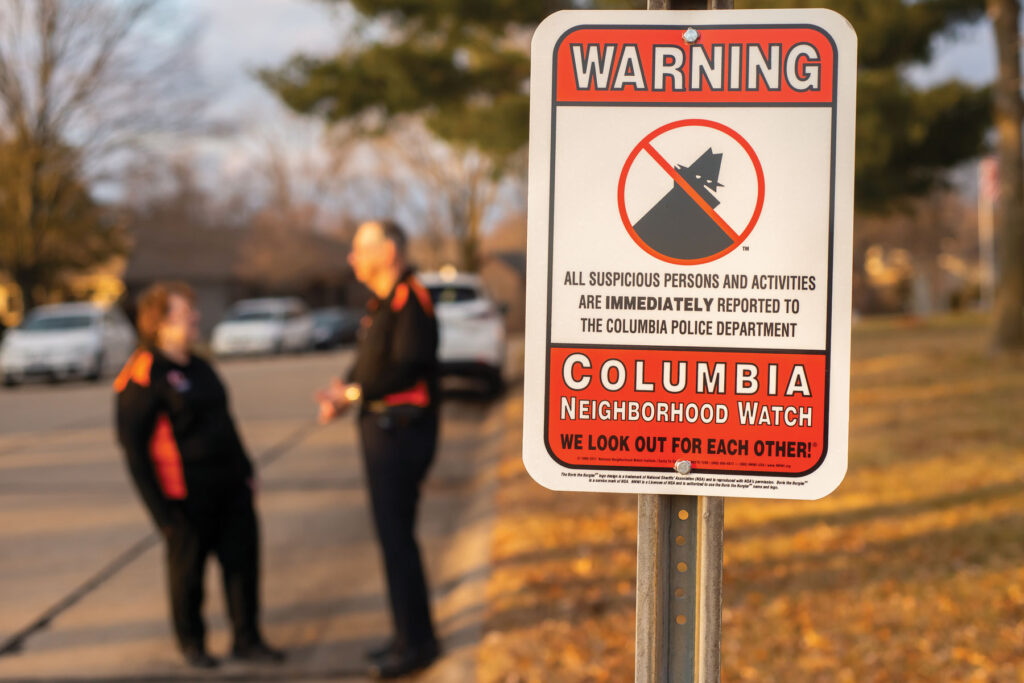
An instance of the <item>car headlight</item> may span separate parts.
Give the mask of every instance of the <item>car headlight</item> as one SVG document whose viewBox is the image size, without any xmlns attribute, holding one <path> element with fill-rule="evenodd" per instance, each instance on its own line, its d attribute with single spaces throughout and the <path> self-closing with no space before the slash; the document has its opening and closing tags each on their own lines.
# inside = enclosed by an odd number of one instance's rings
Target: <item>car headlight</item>
<svg viewBox="0 0 1024 683">
<path fill-rule="evenodd" d="M 9 344 L 0 346 L 0 362 L 5 363 L 17 362 L 24 354 L 16 347 Z"/>
</svg>

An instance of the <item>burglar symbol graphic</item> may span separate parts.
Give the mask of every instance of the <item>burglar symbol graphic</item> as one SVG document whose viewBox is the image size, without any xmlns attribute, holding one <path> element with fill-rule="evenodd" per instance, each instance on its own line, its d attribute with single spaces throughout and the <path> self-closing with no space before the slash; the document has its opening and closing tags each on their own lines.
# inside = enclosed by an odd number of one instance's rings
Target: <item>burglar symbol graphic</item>
<svg viewBox="0 0 1024 683">
<path fill-rule="evenodd" d="M 709 207 L 714 210 L 720 203 L 713 193 L 722 186 L 718 181 L 723 155 L 714 153 L 709 147 L 700 157 L 689 166 L 674 165 L 673 186 L 634 226 L 636 233 L 648 246 L 662 254 L 679 259 L 700 259 L 719 252 L 732 245 L 733 237 L 724 230 L 704 208 Z"/>
<path fill-rule="evenodd" d="M 624 165 L 619 185 L 619 208 L 624 225 L 637 244 L 650 254 L 664 261 L 680 264 L 697 264 L 714 260 L 728 254 L 746 239 L 758 219 L 764 196 L 764 179 L 760 163 L 749 144 L 733 130 L 716 122 L 700 120 L 684 120 L 656 129 L 636 146 Z M 731 177 L 745 179 L 739 186 L 727 188 L 721 180 L 724 165 L 744 166 Z M 739 215 L 748 219 L 737 228 L 730 223 Z M 650 187 L 662 188 L 652 202 Z M 638 186 L 644 191 L 644 198 L 639 198 Z"/>
</svg>

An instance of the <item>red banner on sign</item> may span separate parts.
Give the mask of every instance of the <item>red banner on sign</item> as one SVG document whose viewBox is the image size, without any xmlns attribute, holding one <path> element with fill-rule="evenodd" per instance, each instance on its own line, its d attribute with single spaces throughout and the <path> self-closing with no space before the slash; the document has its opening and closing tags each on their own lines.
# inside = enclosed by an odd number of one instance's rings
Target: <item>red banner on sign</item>
<svg viewBox="0 0 1024 683">
<path fill-rule="evenodd" d="M 556 104 L 588 103 L 675 104 L 711 103 L 778 104 L 830 104 L 834 98 L 835 48 L 827 34 L 813 27 L 717 28 L 698 28 L 699 39 L 690 45 L 679 28 L 629 26 L 621 28 L 577 28 L 564 36 L 556 49 Z"/>
<path fill-rule="evenodd" d="M 827 420 L 826 389 L 826 356 L 821 354 L 734 351 L 695 351 L 551 347 L 546 438 L 550 453 L 565 465 L 592 468 L 671 469 L 678 460 L 691 461 L 694 472 L 742 472 L 781 476 L 803 474 L 815 469 L 824 456 Z"/>
</svg>

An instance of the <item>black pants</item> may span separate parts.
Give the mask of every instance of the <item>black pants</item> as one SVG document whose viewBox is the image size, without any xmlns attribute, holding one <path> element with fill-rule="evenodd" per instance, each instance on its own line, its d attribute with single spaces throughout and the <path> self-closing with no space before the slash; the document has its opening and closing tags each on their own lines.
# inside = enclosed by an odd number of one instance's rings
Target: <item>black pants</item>
<svg viewBox="0 0 1024 683">
<path fill-rule="evenodd" d="M 360 432 L 373 516 L 383 556 L 395 634 L 395 644 L 400 648 L 415 648 L 435 643 L 435 635 L 431 619 L 428 592 L 420 552 L 414 536 L 415 520 L 421 485 L 432 462 L 436 448 L 438 425 L 437 413 L 431 412 L 407 424 L 370 413 L 360 416 Z"/>
<path fill-rule="evenodd" d="M 258 593 L 259 561 L 258 528 L 250 490 L 242 481 L 235 484 L 212 487 L 189 486 L 189 497 L 181 506 L 166 536 L 167 566 L 172 616 L 176 637 L 182 650 L 194 648 L 205 649 L 205 625 L 201 615 L 204 587 L 203 582 L 206 559 L 211 552 L 216 554 L 221 568 L 225 594 L 236 647 L 244 646 L 260 640 L 258 624 Z"/>
</svg>

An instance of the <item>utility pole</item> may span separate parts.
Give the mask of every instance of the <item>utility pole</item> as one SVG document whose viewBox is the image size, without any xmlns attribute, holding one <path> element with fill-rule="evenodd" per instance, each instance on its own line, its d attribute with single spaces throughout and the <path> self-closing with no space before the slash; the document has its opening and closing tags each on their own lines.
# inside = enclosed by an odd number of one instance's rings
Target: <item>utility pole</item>
<svg viewBox="0 0 1024 683">
<path fill-rule="evenodd" d="M 1024 163 L 1021 126 L 1024 119 L 1024 104 L 1021 97 L 1021 54 L 1019 29 L 1020 5 L 1018 0 L 986 0 L 987 9 L 994 26 L 999 69 L 994 90 L 995 124 L 997 133 L 998 193 L 995 204 L 995 234 L 998 263 L 995 303 L 995 344 L 997 348 L 1018 348 L 1024 345 L 1024 262 Z"/>
<path fill-rule="evenodd" d="M 638 538 L 635 683 L 715 683 L 720 681 L 720 656 L 724 530 L 724 499 L 720 497 L 640 494 L 638 498 Z M 648 0 L 647 10 L 688 10 L 733 9 L 733 0 Z M 689 471 L 689 463 L 681 461 L 675 466 L 683 475 Z"/>
</svg>

